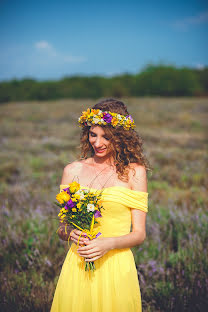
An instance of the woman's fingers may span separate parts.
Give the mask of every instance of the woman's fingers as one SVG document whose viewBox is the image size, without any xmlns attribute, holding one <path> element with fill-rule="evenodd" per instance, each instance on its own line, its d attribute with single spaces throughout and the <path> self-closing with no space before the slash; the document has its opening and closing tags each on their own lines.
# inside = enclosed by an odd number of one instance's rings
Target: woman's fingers
<svg viewBox="0 0 208 312">
<path fill-rule="evenodd" d="M 76 230 L 73 230 L 70 232 L 71 240 L 77 244 L 78 243 L 78 239 L 79 239 L 79 243 L 81 244 L 85 244 L 84 243 L 85 240 L 89 240 L 86 233 L 80 231 L 75 229 Z M 81 236 L 79 235 L 82 234 Z M 86 234 L 86 237 L 83 236 L 85 236 Z"/>
<path fill-rule="evenodd" d="M 85 261 L 90 262 L 92 262 L 102 257 L 100 256 L 102 255 L 100 255 L 93 258 L 89 258 L 91 259 L 86 258 Z"/>
<path fill-rule="evenodd" d="M 101 255 L 101 252 L 97 251 L 93 251 L 95 250 L 91 251 L 89 254 L 89 252 L 81 253 L 78 252 L 80 256 L 84 257 L 89 259 L 95 256 L 97 256 Z"/>
</svg>

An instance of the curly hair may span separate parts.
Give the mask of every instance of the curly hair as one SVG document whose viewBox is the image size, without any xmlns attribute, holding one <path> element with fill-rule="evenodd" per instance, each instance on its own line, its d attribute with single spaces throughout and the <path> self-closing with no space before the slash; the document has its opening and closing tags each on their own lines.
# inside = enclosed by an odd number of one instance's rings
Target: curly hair
<svg viewBox="0 0 208 312">
<path fill-rule="evenodd" d="M 149 163 L 143 152 L 143 140 L 136 131 L 132 129 L 126 130 L 122 127 L 117 127 L 115 128 L 110 125 L 106 125 L 104 126 L 100 125 L 103 129 L 106 135 L 111 138 L 110 140 L 112 153 L 117 174 L 119 179 L 125 181 L 129 181 L 129 167 L 130 163 L 136 163 L 144 166 L 146 170 L 151 170 Z M 99 109 L 103 111 L 109 111 L 123 115 L 129 115 L 126 105 L 121 101 L 112 98 L 108 98 L 99 102 L 92 107 L 94 109 Z M 81 152 L 80 159 L 85 159 L 89 156 L 94 156 L 94 150 L 91 145 L 89 141 L 89 132 L 90 126 L 83 126 L 80 140 L 80 144 Z M 133 171 L 135 175 L 135 170 L 133 167 Z"/>
</svg>

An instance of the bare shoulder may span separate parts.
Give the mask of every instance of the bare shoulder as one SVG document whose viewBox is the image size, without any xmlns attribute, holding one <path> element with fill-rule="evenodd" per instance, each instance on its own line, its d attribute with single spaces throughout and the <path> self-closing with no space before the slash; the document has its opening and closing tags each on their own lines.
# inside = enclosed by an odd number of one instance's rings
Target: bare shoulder
<svg viewBox="0 0 208 312">
<path fill-rule="evenodd" d="M 78 176 L 82 168 L 82 161 L 75 161 L 73 162 L 68 164 L 64 167 L 63 172 L 62 178 L 61 180 L 61 184 L 67 184 L 71 183 L 76 176 Z"/>
<path fill-rule="evenodd" d="M 138 191 L 147 192 L 147 175 L 145 166 L 135 163 L 131 163 L 130 166 L 129 177 L 131 188 L 132 189 Z"/>
</svg>

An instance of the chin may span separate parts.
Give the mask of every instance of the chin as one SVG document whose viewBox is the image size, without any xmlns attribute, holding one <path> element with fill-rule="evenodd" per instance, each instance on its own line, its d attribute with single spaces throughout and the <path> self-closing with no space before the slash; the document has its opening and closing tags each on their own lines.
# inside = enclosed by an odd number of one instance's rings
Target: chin
<svg viewBox="0 0 208 312">
<path fill-rule="evenodd" d="M 103 157 L 108 155 L 108 153 L 104 152 L 106 153 L 96 153 L 95 151 L 95 155 L 98 157 Z"/>
</svg>

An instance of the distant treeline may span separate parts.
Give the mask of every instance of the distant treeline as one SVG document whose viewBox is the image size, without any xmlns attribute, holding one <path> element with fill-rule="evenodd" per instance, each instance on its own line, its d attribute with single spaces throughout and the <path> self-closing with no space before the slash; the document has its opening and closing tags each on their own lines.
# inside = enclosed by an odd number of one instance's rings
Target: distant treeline
<svg viewBox="0 0 208 312">
<path fill-rule="evenodd" d="M 208 96 L 208 67 L 201 69 L 194 69 L 185 67 L 181 68 L 177 68 L 173 66 L 156 65 L 148 65 L 139 73 L 134 75 L 126 73 L 112 77 L 92 76 L 88 77 L 82 76 L 76 76 L 66 77 L 57 81 L 37 81 L 33 79 L 26 78 L 21 80 L 13 80 L 0 82 L 0 102 L 27 100 L 51 100 L 63 98 L 97 98 L 111 96 L 117 97 L 140 96 Z"/>
</svg>

